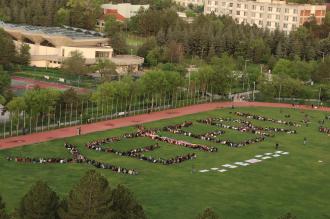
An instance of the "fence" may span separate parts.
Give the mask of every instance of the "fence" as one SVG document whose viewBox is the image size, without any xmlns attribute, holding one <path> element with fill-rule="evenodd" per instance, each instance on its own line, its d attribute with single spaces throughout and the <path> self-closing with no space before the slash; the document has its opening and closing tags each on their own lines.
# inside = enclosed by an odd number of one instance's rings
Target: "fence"
<svg viewBox="0 0 330 219">
<path fill-rule="evenodd" d="M 0 123 L 0 132 L 1 138 L 5 138 L 9 137 L 46 131 L 54 129 L 97 122 L 99 121 L 112 119 L 151 112 L 180 107 L 201 103 L 209 102 L 213 101 L 213 96 L 207 93 L 197 90 L 191 91 L 182 89 L 176 92 L 172 92 L 156 96 L 151 94 L 147 94 L 136 96 L 132 96 L 128 98 L 115 98 L 108 102 L 104 101 L 100 102 L 84 101 L 73 103 L 63 104 L 52 106 L 42 112 L 33 112 L 33 110 L 13 113 L 11 113 L 10 117 L 1 122 Z"/>
</svg>

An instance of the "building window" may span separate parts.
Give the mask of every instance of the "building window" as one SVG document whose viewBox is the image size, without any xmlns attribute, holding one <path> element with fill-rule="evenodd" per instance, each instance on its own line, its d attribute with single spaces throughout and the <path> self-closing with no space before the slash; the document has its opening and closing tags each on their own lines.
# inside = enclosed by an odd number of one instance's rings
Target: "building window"
<svg viewBox="0 0 330 219">
<path fill-rule="evenodd" d="M 259 18 L 262 18 L 262 13 L 260 13 L 259 16 Z"/>
<path fill-rule="evenodd" d="M 256 13 L 254 12 L 252 12 L 251 15 L 253 17 L 255 17 Z"/>
<path fill-rule="evenodd" d="M 294 30 L 296 29 L 296 25 L 294 23 L 292 26 L 293 31 Z"/>
<path fill-rule="evenodd" d="M 263 21 L 259 20 L 259 25 L 263 26 L 261 25 L 263 25 Z"/>
<path fill-rule="evenodd" d="M 236 15 L 240 15 L 240 11 L 236 11 Z"/>
<path fill-rule="evenodd" d="M 241 6 L 241 4 L 237 4 L 237 8 L 240 8 Z"/>
<path fill-rule="evenodd" d="M 268 19 L 272 19 L 272 15 L 270 14 L 268 14 L 267 17 Z"/>
<path fill-rule="evenodd" d="M 230 2 L 229 7 L 233 7 L 233 3 L 231 3 Z"/>
<path fill-rule="evenodd" d="M 222 2 L 222 6 L 226 6 L 226 2 Z"/>
<path fill-rule="evenodd" d="M 279 20 L 280 19 L 280 15 L 276 15 L 276 19 Z"/>
<path fill-rule="evenodd" d="M 267 21 L 267 26 L 270 27 L 271 26 L 271 22 L 269 21 Z"/>
<path fill-rule="evenodd" d="M 289 17 L 288 16 L 284 16 L 284 20 L 287 21 L 289 20 Z"/>
<path fill-rule="evenodd" d="M 286 24 L 285 22 L 283 25 L 283 28 L 287 28 L 288 26 L 287 22 Z"/>
<path fill-rule="evenodd" d="M 276 8 L 276 12 L 279 12 L 277 13 L 281 12 L 281 8 Z"/>
<path fill-rule="evenodd" d="M 244 12 L 244 16 L 247 16 L 247 12 Z"/>
<path fill-rule="evenodd" d="M 289 9 L 287 8 L 285 8 L 285 13 L 289 13 Z"/>
<path fill-rule="evenodd" d="M 248 9 L 248 4 L 245 4 L 244 7 L 246 9 Z"/>
<path fill-rule="evenodd" d="M 297 22 L 297 17 L 293 17 L 292 20 L 292 21 Z"/>
<path fill-rule="evenodd" d="M 256 5 L 252 5 L 252 9 L 255 10 L 256 10 Z"/>
<path fill-rule="evenodd" d="M 268 7 L 268 11 L 271 12 L 272 12 L 272 7 Z"/>
<path fill-rule="evenodd" d="M 294 14 L 298 14 L 298 10 L 296 9 L 294 9 L 293 12 Z"/>
<path fill-rule="evenodd" d="M 218 5 L 218 1 L 215 1 L 215 5 Z"/>
<path fill-rule="evenodd" d="M 260 6 L 260 11 L 264 11 L 264 6 Z"/>
<path fill-rule="evenodd" d="M 279 28 L 279 22 L 275 22 L 275 27 L 278 28 Z"/>
<path fill-rule="evenodd" d="M 95 53 L 95 58 L 109 58 L 110 53 L 109 52 L 97 51 Z"/>
</svg>

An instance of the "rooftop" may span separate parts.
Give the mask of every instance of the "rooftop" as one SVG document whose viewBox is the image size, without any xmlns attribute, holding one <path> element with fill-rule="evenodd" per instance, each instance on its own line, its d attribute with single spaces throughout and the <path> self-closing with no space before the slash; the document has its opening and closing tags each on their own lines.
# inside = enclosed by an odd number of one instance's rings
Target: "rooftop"
<svg viewBox="0 0 330 219">
<path fill-rule="evenodd" d="M 38 34 L 42 34 L 56 36 L 62 36 L 67 37 L 73 39 L 88 39 L 103 38 L 104 34 L 94 31 L 87 30 L 79 28 L 71 27 L 67 26 L 59 27 L 50 27 L 36 26 L 21 24 L 14 24 L 6 23 L 2 21 L 0 21 L 0 28 L 15 30 Z"/>
</svg>

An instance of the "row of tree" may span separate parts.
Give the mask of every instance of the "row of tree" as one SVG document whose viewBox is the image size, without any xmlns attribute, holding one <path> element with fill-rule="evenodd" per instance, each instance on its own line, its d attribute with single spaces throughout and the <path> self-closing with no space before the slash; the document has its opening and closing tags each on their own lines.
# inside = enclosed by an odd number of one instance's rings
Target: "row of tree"
<svg viewBox="0 0 330 219">
<path fill-rule="evenodd" d="M 20 219 L 49 219 L 70 218 L 91 219 L 89 218 L 124 219 L 144 219 L 146 216 L 142 206 L 137 201 L 133 196 L 132 192 L 122 185 L 118 185 L 115 189 L 111 187 L 107 179 L 96 171 L 88 171 L 74 187 L 71 190 L 67 196 L 61 200 L 57 193 L 50 188 L 45 182 L 37 181 L 22 199 L 18 207 L 11 216 L 7 214 L 4 203 L 0 200 L 0 218 L 3 219 L 15 218 Z"/>
<path fill-rule="evenodd" d="M 159 54 L 159 51 L 174 50 L 174 54 L 180 54 L 173 58 L 166 61 L 180 62 L 180 56 L 186 55 L 191 56 L 195 55 L 204 58 L 213 57 L 215 54 L 219 56 L 225 52 L 236 57 L 241 56 L 246 59 L 250 59 L 256 63 L 267 63 L 270 57 L 293 59 L 297 57 L 303 60 L 311 60 L 320 58 L 324 55 L 330 54 L 330 38 L 329 34 L 330 26 L 330 14 L 328 13 L 327 18 L 324 25 L 318 26 L 312 21 L 305 26 L 307 27 L 301 27 L 287 35 L 280 31 L 271 32 L 267 30 L 263 30 L 254 26 L 238 24 L 229 17 L 217 17 L 213 15 L 198 15 L 190 25 L 179 18 L 175 10 L 171 9 L 159 10 L 150 9 L 146 11 L 142 11 L 136 16 L 131 19 L 128 25 L 130 31 L 143 36 L 152 36 L 156 38 L 156 43 L 148 41 L 144 47 L 148 47 L 153 53 Z M 149 54 L 145 54 L 145 58 Z"/>
<path fill-rule="evenodd" d="M 112 189 L 107 179 L 96 171 L 92 170 L 86 173 L 81 179 L 71 190 L 65 198 L 61 200 L 55 191 L 46 183 L 42 181 L 37 181 L 23 197 L 19 205 L 12 214 L 8 214 L 5 204 L 0 195 L 0 219 L 62 219 L 60 218 L 73 219 L 77 218 L 82 219 L 100 218 L 98 219 L 143 219 L 147 218 L 142 206 L 137 201 L 132 192 L 124 186 L 119 184 L 116 188 Z M 196 217 L 196 219 L 221 219 L 212 209 L 208 208 Z M 288 213 L 278 219 L 295 219 L 295 217 Z"/>
</svg>

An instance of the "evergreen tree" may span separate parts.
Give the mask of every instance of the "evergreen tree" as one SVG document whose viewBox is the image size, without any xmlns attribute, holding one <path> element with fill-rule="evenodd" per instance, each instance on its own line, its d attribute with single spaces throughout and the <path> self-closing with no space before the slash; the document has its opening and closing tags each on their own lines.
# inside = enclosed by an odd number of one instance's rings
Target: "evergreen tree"
<svg viewBox="0 0 330 219">
<path fill-rule="evenodd" d="M 30 46 L 27 44 L 22 44 L 19 51 L 18 58 L 18 63 L 22 65 L 29 65 L 30 63 L 31 58 L 30 51 Z"/>
<path fill-rule="evenodd" d="M 19 207 L 17 211 L 19 218 L 24 219 L 54 219 L 58 218 L 57 212 L 59 205 L 59 198 L 55 192 L 44 182 L 38 181 L 22 199 Z"/>
<path fill-rule="evenodd" d="M 101 219 L 106 219 L 111 218 L 112 213 L 110 209 L 111 209 L 111 190 L 107 179 L 95 171 L 91 170 L 86 173 L 81 179 L 79 183 L 70 191 L 69 195 L 63 205 L 61 209 L 61 217 L 68 219 L 92 219 L 96 218 Z"/>
<path fill-rule="evenodd" d="M 12 40 L 9 36 L 4 30 L 0 28 L 0 65 L 2 65 L 5 67 L 9 65 L 13 62 L 15 61 L 15 59 L 16 53 L 14 44 Z"/>
<path fill-rule="evenodd" d="M 128 189 L 121 185 L 118 185 L 117 188 L 112 191 L 112 197 L 111 195 L 112 202 L 111 209 L 114 213 L 112 218 L 115 219 L 142 219 L 146 218 L 145 214 L 142 207 L 134 198 L 132 194 Z"/>
</svg>

